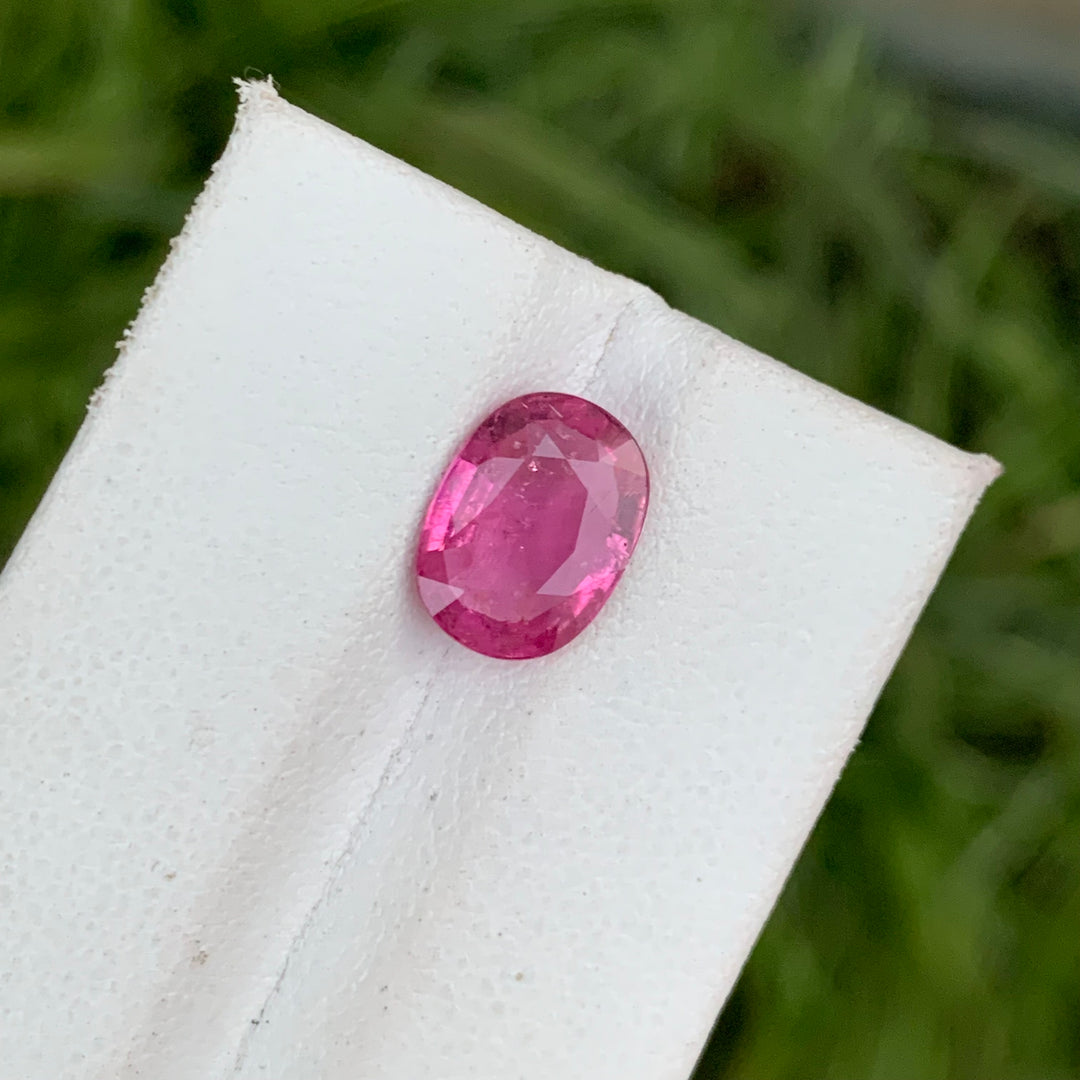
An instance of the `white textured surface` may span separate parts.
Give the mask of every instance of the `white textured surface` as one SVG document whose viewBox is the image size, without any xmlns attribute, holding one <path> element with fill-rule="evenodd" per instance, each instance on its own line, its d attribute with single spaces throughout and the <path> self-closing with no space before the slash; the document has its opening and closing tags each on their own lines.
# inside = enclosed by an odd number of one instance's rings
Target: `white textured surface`
<svg viewBox="0 0 1080 1080">
<path fill-rule="evenodd" d="M 285 1080 L 680 1079 L 685 1077 L 965 520 L 996 468 L 844 398 L 667 308 L 644 288 L 595 269 L 432 180 L 293 108 L 263 85 L 248 88 L 235 135 L 0 586 L 0 1079 L 261 1077 Z M 432 486 L 459 440 L 491 406 L 537 388 L 581 393 L 616 413 L 637 436 L 650 461 L 655 493 L 642 541 L 624 581 L 594 626 L 568 648 L 543 660 L 507 664 L 471 654 L 443 635 L 415 601 L 409 573 L 416 528 Z"/>
</svg>

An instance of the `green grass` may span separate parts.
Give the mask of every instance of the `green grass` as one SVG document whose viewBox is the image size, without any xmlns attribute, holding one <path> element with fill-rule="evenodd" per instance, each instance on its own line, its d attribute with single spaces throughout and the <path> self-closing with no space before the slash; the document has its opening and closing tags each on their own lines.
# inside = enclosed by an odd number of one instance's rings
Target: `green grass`
<svg viewBox="0 0 1080 1080">
<path fill-rule="evenodd" d="M 0 560 L 9 552 L 54 470 L 192 198 L 227 136 L 234 104 L 230 75 L 272 71 L 289 98 L 400 155 L 602 265 L 646 281 L 671 302 L 824 381 L 965 447 L 991 452 L 1008 467 L 979 510 L 722 1017 L 699 1077 L 1044 1080 L 1080 1076 L 1080 152 L 1075 138 L 961 107 L 879 70 L 857 31 L 812 26 L 800 11 L 734 0 L 522 0 L 516 3 L 302 0 L 8 0 L 0 9 Z"/>
</svg>

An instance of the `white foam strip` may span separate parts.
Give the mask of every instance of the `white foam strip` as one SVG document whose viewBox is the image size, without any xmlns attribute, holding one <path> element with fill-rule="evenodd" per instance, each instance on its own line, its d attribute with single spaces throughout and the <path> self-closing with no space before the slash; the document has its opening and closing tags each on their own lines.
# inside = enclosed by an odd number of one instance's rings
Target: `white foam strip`
<svg viewBox="0 0 1080 1080">
<path fill-rule="evenodd" d="M 0 971 L 0 1062 L 18 1080 L 257 1077 L 311 1080 L 588 1076 L 593 1080 L 684 1078 L 965 521 L 996 468 L 838 395 L 667 308 L 644 288 L 600 271 L 255 85 L 247 85 L 236 130 L 44 502 L 0 581 Z M 630 571 L 597 622 L 568 648 L 541 660 L 510 664 L 473 655 L 443 636 L 421 607 L 410 570 L 419 517 L 451 451 L 494 405 L 538 388 L 583 393 L 627 423 L 648 456 L 654 484 L 651 514 Z"/>
</svg>

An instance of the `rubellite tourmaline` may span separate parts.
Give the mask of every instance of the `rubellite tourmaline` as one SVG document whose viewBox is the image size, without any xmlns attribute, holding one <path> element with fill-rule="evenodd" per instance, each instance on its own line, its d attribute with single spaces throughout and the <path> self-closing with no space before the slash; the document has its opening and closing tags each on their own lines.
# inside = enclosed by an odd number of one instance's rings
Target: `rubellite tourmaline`
<svg viewBox="0 0 1080 1080">
<path fill-rule="evenodd" d="M 417 559 L 420 598 L 438 625 L 466 647 L 495 658 L 518 659 L 548 655 L 577 636 L 599 612 L 620 578 L 638 540 L 647 509 L 649 486 L 647 467 L 640 448 L 624 426 L 599 406 L 569 394 L 531 393 L 507 402 L 486 418 L 466 442 L 441 479 L 423 522 Z"/>
</svg>

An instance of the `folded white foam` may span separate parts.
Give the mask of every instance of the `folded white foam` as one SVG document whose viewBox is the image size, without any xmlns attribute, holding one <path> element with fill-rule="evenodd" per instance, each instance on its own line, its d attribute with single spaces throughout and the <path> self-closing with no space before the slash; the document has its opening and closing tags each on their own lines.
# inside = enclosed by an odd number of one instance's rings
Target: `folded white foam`
<svg viewBox="0 0 1080 1080">
<path fill-rule="evenodd" d="M 975 502 L 997 468 L 845 398 L 668 308 L 645 288 L 597 269 L 418 172 L 282 101 L 268 84 L 246 85 L 237 127 L 64 464 L 0 582 L 0 842 L 8 870 L 0 889 L 0 1062 L 10 1078 L 393 1080 L 486 1078 L 684 1079 Z M 418 603 L 409 571 L 417 527 L 432 487 L 460 438 L 495 404 L 539 388 L 582 394 L 618 415 L 646 450 L 654 481 L 650 515 L 632 566 L 601 617 L 571 646 L 545 659 L 509 664 L 474 655 L 443 636 Z"/>
</svg>

